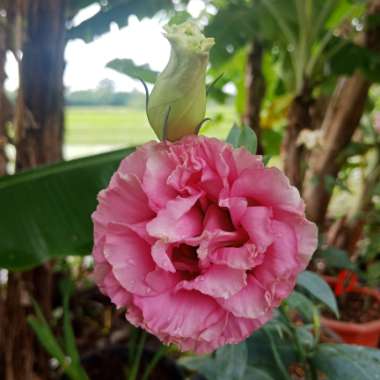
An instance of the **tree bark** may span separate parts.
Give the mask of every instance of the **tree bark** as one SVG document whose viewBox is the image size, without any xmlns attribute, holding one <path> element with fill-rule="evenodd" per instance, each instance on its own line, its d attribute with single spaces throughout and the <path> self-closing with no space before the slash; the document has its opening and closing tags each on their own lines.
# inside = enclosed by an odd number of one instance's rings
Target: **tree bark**
<svg viewBox="0 0 380 380">
<path fill-rule="evenodd" d="M 362 73 L 356 72 L 351 77 L 340 80 L 338 84 L 334 95 L 329 105 L 322 127 L 322 141 L 320 145 L 313 150 L 310 160 L 310 163 L 304 190 L 304 197 L 306 204 L 306 212 L 308 217 L 319 225 L 323 225 L 332 193 L 326 186 L 326 178 L 330 178 L 336 179 L 339 172 L 344 162 L 339 158 L 343 150 L 351 140 L 363 114 L 371 83 Z M 380 51 L 380 26 L 367 26 L 365 37 L 365 44 L 369 49 Z M 380 14 L 380 0 L 375 0 L 369 4 L 367 14 L 369 18 Z"/>
<path fill-rule="evenodd" d="M 266 86 L 265 79 L 262 69 L 262 65 L 264 50 L 262 43 L 258 40 L 254 40 L 251 45 L 247 60 L 245 84 L 246 90 L 246 103 L 245 112 L 243 119 L 244 123 L 252 129 L 256 134 L 258 142 L 257 151 L 258 154 L 263 154 L 263 147 L 261 141 L 261 135 L 260 116 L 262 103 L 265 95 Z"/>
<path fill-rule="evenodd" d="M 339 83 L 335 93 L 331 101 L 322 126 L 322 141 L 320 145 L 313 150 L 309 163 L 309 168 L 305 182 L 304 197 L 306 204 L 306 211 L 309 218 L 318 224 L 323 224 L 327 209 L 331 196 L 331 191 L 326 184 L 327 179 L 336 178 L 343 163 L 339 158 L 342 151 L 351 140 L 352 136 L 358 125 L 364 110 L 370 83 L 361 73 L 357 72 L 352 77 L 343 79 Z"/>
<path fill-rule="evenodd" d="M 297 143 L 299 135 L 303 129 L 312 129 L 312 124 L 311 109 L 314 101 L 311 95 L 312 91 L 305 80 L 304 87 L 299 95 L 294 98 L 289 109 L 288 116 L 288 125 L 286 130 L 282 147 L 282 152 L 284 163 L 284 171 L 288 177 L 291 184 L 301 190 L 304 178 L 305 168 L 303 164 L 304 160 L 304 147 Z"/>
<path fill-rule="evenodd" d="M 4 85 L 6 78 L 5 67 L 7 48 L 7 32 L 6 17 L 0 15 L 0 176 L 7 174 L 7 165 L 8 161 L 6 153 L 5 148 L 7 141 L 6 124 L 10 117 L 9 112 L 9 103 L 6 97 Z"/>
<path fill-rule="evenodd" d="M 25 38 L 22 47 L 22 58 L 20 70 L 20 84 L 18 93 L 14 120 L 16 131 L 16 170 L 20 171 L 62 159 L 63 123 L 63 82 L 65 35 L 65 0 L 21 0 L 19 5 L 24 7 Z M 27 315 L 31 312 L 29 296 L 32 296 L 40 305 L 45 315 L 49 318 L 51 309 L 52 287 L 52 272 L 50 264 L 46 264 L 33 270 L 21 273 L 9 273 L 6 307 L 5 347 L 6 380 L 31 380 L 37 377 L 48 380 L 48 357 L 35 339 L 33 334 L 27 323 Z"/>
<path fill-rule="evenodd" d="M 34 167 L 38 165 L 62 160 L 63 123 L 63 97 L 64 93 L 63 82 L 65 35 L 65 0 L 29 0 L 27 11 L 27 29 L 21 65 L 20 86 L 18 101 L 18 113 L 16 122 L 17 134 L 17 149 L 16 170 L 21 170 Z"/>
</svg>

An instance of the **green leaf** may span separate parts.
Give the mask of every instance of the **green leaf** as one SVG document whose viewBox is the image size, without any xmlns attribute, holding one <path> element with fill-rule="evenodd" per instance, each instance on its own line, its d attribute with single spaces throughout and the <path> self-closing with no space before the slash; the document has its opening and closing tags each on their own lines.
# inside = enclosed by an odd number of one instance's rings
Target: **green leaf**
<svg viewBox="0 0 380 380">
<path fill-rule="evenodd" d="M 108 0 L 107 2 L 93 1 L 93 3 L 101 3 L 101 8 L 95 15 L 83 21 L 78 25 L 69 27 L 66 33 L 66 39 L 74 39 L 78 38 L 82 39 L 86 42 L 91 42 L 97 37 L 109 31 L 112 23 L 116 23 L 120 27 L 127 26 L 129 16 L 134 15 L 141 19 L 145 17 L 152 17 L 159 11 L 165 9 L 172 8 L 173 4 L 170 0 L 130 0 L 126 1 L 114 0 Z"/>
<path fill-rule="evenodd" d="M 297 283 L 298 286 L 306 290 L 314 297 L 320 301 L 324 304 L 339 318 L 339 313 L 337 304 L 336 299 L 329 285 L 318 275 L 314 273 L 309 271 L 305 271 L 298 276 Z"/>
<path fill-rule="evenodd" d="M 257 148 L 257 137 L 254 131 L 250 128 L 244 125 L 240 126 L 234 125 L 230 131 L 226 141 L 236 148 L 243 147 L 247 149 L 251 154 L 256 154 Z"/>
<path fill-rule="evenodd" d="M 314 305 L 306 296 L 299 292 L 295 291 L 293 291 L 293 292 L 285 301 L 286 305 L 292 309 L 297 310 L 300 314 L 305 320 L 305 321 L 310 322 L 313 320 L 313 310 L 315 307 Z"/>
<path fill-rule="evenodd" d="M 215 363 L 217 370 L 217 380 L 242 380 L 244 375 L 246 371 L 247 361 L 248 356 L 246 343 L 244 342 L 236 345 L 227 345 L 223 347 L 216 351 L 216 356 Z"/>
<path fill-rule="evenodd" d="M 263 370 L 275 379 L 283 379 L 283 375 L 275 363 L 275 360 L 272 348 L 272 343 L 276 348 L 277 352 L 286 368 L 287 368 L 293 363 L 297 361 L 297 355 L 294 343 L 287 334 L 280 335 L 277 330 L 279 321 L 274 320 L 253 334 L 253 335 L 246 340 L 246 342 L 248 349 L 248 366 Z M 270 340 L 265 330 L 270 334 L 272 342 Z"/>
<path fill-rule="evenodd" d="M 351 262 L 348 255 L 346 251 L 334 247 L 330 247 L 323 251 L 322 251 L 319 257 L 323 259 L 326 264 L 329 268 L 350 269 L 354 269 L 355 265 Z"/>
<path fill-rule="evenodd" d="M 64 279 L 60 284 L 63 298 L 63 325 L 64 339 L 66 352 L 70 357 L 72 361 L 75 365 L 80 365 L 80 356 L 76 344 L 75 337 L 73 329 L 70 318 L 70 311 L 69 304 L 70 296 L 74 288 L 73 282 L 68 279 Z"/>
<path fill-rule="evenodd" d="M 72 255 L 84 255 L 90 253 L 92 244 L 92 225 L 90 217 L 96 206 L 96 197 L 99 191 L 107 186 L 111 176 L 118 166 L 121 159 L 134 150 L 130 148 L 47 166 L 0 179 L 0 208 L 2 217 L 0 219 L 0 230 L 5 239 L 0 239 L 0 267 L 15 270 L 21 270 L 31 268 L 54 257 Z"/>
<path fill-rule="evenodd" d="M 311 332 L 309 327 L 303 326 L 297 326 L 295 332 L 300 343 L 304 350 L 309 351 L 314 347 L 315 341 L 314 335 Z"/>
<path fill-rule="evenodd" d="M 271 376 L 265 371 L 264 370 L 252 367 L 248 367 L 242 378 L 242 380 L 276 380 Z"/>
<path fill-rule="evenodd" d="M 148 83 L 153 83 L 157 80 L 158 73 L 150 68 L 149 65 L 136 65 L 133 60 L 129 59 L 115 59 L 107 63 L 106 67 L 110 68 L 118 72 L 126 75 L 134 79 L 141 79 Z"/>
<path fill-rule="evenodd" d="M 326 380 L 373 380 L 380 379 L 380 350 L 367 348 L 353 345 L 347 345 L 341 344 L 337 345 L 331 344 L 322 344 L 319 345 L 314 357 L 312 358 L 312 362 L 318 369 L 320 371 L 324 373 Z"/>
<path fill-rule="evenodd" d="M 58 361 L 63 370 L 71 380 L 89 380 L 89 379 L 85 371 L 80 365 L 79 360 L 75 361 L 70 357 L 71 361 L 69 361 L 59 344 L 51 328 L 43 315 L 42 311 L 37 303 L 33 299 L 32 302 L 36 316 L 32 316 L 28 317 L 28 322 L 35 333 L 42 347 L 54 358 Z"/>
<path fill-rule="evenodd" d="M 218 380 L 217 373 L 217 368 L 215 364 L 215 360 L 208 356 L 187 356 L 179 359 L 178 362 L 179 364 L 192 371 L 195 371 L 201 374 L 208 380 Z"/>
<path fill-rule="evenodd" d="M 263 162 L 264 166 L 267 166 L 270 161 L 272 157 L 271 155 L 264 155 L 263 158 Z"/>
<path fill-rule="evenodd" d="M 67 364 L 65 355 L 61 348 L 45 318 L 44 317 L 41 309 L 38 304 L 34 301 L 32 301 L 33 306 L 36 316 L 32 316 L 28 317 L 28 322 L 31 327 L 36 335 L 40 343 L 49 354 L 53 357 L 58 360 L 59 364 L 64 368 Z"/>
</svg>

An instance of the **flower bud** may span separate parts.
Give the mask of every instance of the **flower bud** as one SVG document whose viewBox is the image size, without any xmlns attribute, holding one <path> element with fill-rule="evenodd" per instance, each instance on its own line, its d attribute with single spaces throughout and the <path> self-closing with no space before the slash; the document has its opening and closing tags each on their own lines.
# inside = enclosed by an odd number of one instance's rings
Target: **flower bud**
<svg viewBox="0 0 380 380">
<path fill-rule="evenodd" d="M 169 61 L 165 69 L 158 77 L 149 99 L 147 114 L 151 126 L 160 140 L 167 139 L 171 141 L 180 140 L 183 136 L 194 134 L 198 126 L 204 118 L 206 107 L 206 86 L 205 81 L 209 52 L 214 43 L 214 39 L 205 37 L 195 23 L 191 21 L 187 21 L 179 25 L 169 25 L 164 28 L 172 49 Z"/>
</svg>

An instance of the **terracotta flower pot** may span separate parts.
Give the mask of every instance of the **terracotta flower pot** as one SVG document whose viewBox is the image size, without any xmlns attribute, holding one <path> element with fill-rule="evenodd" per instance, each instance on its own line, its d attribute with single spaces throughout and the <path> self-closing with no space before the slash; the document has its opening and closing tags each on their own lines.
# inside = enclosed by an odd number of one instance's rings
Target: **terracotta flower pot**
<svg viewBox="0 0 380 380">
<path fill-rule="evenodd" d="M 361 345 L 371 347 L 377 347 L 380 341 L 380 319 L 374 321 L 363 323 L 357 323 L 340 321 L 322 317 L 321 320 L 323 326 L 330 329 L 340 336 L 345 343 Z M 361 294 L 364 296 L 369 296 L 376 299 L 380 302 L 380 293 L 378 290 L 365 287 L 356 287 L 350 292 Z M 337 280 L 333 277 L 325 277 L 326 281 L 332 286 L 336 284 Z"/>
</svg>

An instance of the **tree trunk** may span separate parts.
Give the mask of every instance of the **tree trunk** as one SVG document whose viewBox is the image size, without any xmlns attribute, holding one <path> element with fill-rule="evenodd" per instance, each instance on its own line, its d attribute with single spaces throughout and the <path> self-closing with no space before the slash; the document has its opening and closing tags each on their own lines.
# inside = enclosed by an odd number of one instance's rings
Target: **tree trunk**
<svg viewBox="0 0 380 380">
<path fill-rule="evenodd" d="M 300 94 L 293 99 L 288 114 L 288 125 L 286 130 L 282 147 L 282 152 L 284 163 L 284 170 L 289 179 L 291 184 L 301 190 L 304 178 L 305 168 L 303 164 L 304 160 L 304 147 L 297 143 L 299 135 L 303 129 L 312 129 L 312 124 L 311 109 L 314 102 L 311 94 L 312 92 L 305 80 L 304 86 Z"/>
<path fill-rule="evenodd" d="M 264 76 L 262 70 L 262 64 L 264 49 L 261 43 L 257 40 L 252 42 L 250 51 L 248 55 L 245 84 L 246 88 L 246 111 L 243 118 L 244 123 L 247 125 L 256 133 L 258 141 L 257 154 L 263 154 L 263 149 L 261 139 L 260 115 L 262 102 L 264 98 L 266 86 Z"/>
<path fill-rule="evenodd" d="M 322 127 L 323 138 L 320 146 L 316 147 L 311 156 L 310 163 L 304 190 L 304 197 L 306 204 L 306 212 L 308 217 L 319 225 L 323 225 L 327 211 L 328 205 L 332 195 L 326 185 L 326 179 L 336 179 L 344 161 L 338 159 L 344 149 L 350 141 L 355 131 L 358 126 L 363 113 L 369 90 L 371 83 L 360 72 L 356 72 L 351 77 L 342 79 L 338 84 L 334 95 L 328 108 Z M 365 44 L 369 49 L 380 51 L 380 26 L 367 26 L 367 30 L 365 34 Z M 367 14 L 372 17 L 380 14 L 380 0 L 375 0 L 369 4 Z"/>
<path fill-rule="evenodd" d="M 7 102 L 4 85 L 6 78 L 5 67 L 7 48 L 7 38 L 6 21 L 4 16 L 0 16 L 0 176 L 7 174 L 7 164 L 8 162 L 5 147 L 7 140 L 6 127 L 6 123 L 9 117 L 9 103 Z"/>
<path fill-rule="evenodd" d="M 21 65 L 20 90 L 18 99 L 17 132 L 17 150 L 16 169 L 21 170 L 34 167 L 38 165 L 62 160 L 63 125 L 63 83 L 65 38 L 64 0 L 29 0 L 27 11 L 27 29 L 25 41 L 23 48 L 23 57 Z"/>
<path fill-rule="evenodd" d="M 63 82 L 65 35 L 65 0 L 24 0 L 25 12 L 25 38 L 22 48 L 23 53 L 20 70 L 20 85 L 17 100 L 15 115 L 16 139 L 16 170 L 18 171 L 57 161 L 62 159 L 63 124 Z M 31 312 L 29 295 L 37 300 L 46 316 L 49 317 L 51 309 L 52 277 L 51 264 L 46 264 L 33 270 L 19 274 L 9 273 L 6 310 L 5 350 L 6 380 L 33 380 L 36 374 L 43 379 L 48 379 L 48 357 L 35 339 L 27 323 L 27 315 Z"/>
<path fill-rule="evenodd" d="M 304 196 L 306 204 L 306 211 L 309 218 L 318 224 L 323 223 L 331 196 L 331 190 L 327 187 L 326 180 L 332 179 L 336 178 L 343 163 L 339 158 L 343 150 L 349 143 L 358 125 L 364 110 L 370 84 L 368 80 L 360 73 L 355 73 L 352 77 L 341 80 L 331 101 L 322 126 L 322 142 L 312 153 L 309 164 L 309 169 L 305 183 Z"/>
</svg>

